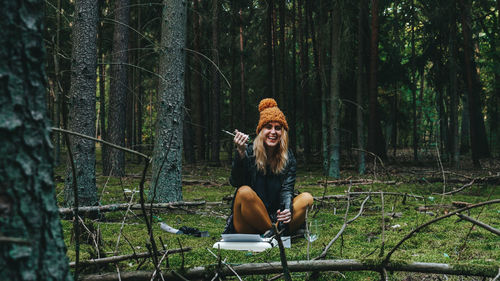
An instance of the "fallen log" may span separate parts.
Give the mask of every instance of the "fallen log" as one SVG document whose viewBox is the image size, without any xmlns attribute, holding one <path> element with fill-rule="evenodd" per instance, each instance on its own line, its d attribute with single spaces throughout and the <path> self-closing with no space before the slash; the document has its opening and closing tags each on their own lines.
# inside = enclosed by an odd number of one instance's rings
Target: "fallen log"
<svg viewBox="0 0 500 281">
<path fill-rule="evenodd" d="M 497 273 L 497 266 L 488 266 L 471 264 L 463 265 L 459 265 L 436 263 L 424 263 L 418 262 L 403 264 L 405 263 L 388 263 L 384 268 L 381 262 L 363 262 L 355 260 L 316 260 L 304 261 L 288 261 L 288 267 L 291 272 L 346 271 L 374 271 L 379 272 L 385 268 L 388 271 L 418 272 L 424 273 L 472 276 L 491 277 L 495 277 Z M 154 271 L 131 271 L 129 272 L 120 272 L 120 277 L 116 272 L 112 273 L 98 274 L 82 276 L 79 280 L 86 281 L 135 281 L 150 280 Z M 283 269 L 280 262 L 271 262 L 267 263 L 252 263 L 233 266 L 233 270 L 240 276 L 283 273 Z M 190 268 L 184 272 L 178 272 L 184 277 L 190 279 L 204 279 L 211 278 L 217 270 L 220 277 L 225 276 L 230 276 L 234 274 L 227 267 L 205 266 Z M 176 274 L 169 272 L 164 272 L 163 276 L 165 280 L 181 280 Z"/>
<path fill-rule="evenodd" d="M 87 260 L 83 261 L 79 261 L 79 266 L 83 266 L 98 265 L 113 263 L 131 259 L 144 258 L 150 257 L 152 255 L 148 252 L 144 252 L 142 253 L 133 254 L 125 255 L 115 256 L 103 258 Z M 183 252 L 187 252 L 192 250 L 192 248 L 188 247 L 187 248 L 177 249 L 168 249 L 170 250 L 164 251 L 159 251 L 159 254 L 163 255 L 164 253 L 168 251 L 168 254 L 171 254 Z M 69 263 L 70 267 L 74 267 L 75 266 L 75 262 L 71 262 Z"/>
<path fill-rule="evenodd" d="M 355 180 L 346 179 L 342 180 L 334 180 L 326 181 L 326 184 L 330 185 L 350 185 L 348 184 L 357 185 L 367 185 L 377 183 L 390 185 L 397 184 L 397 182 L 395 181 L 383 181 L 367 179 L 359 179 Z M 321 180 L 317 181 L 317 184 L 321 185 L 325 185 L 325 180 Z"/>
<path fill-rule="evenodd" d="M 127 210 L 129 206 L 129 203 L 120 203 L 118 204 L 114 204 L 98 206 L 83 206 L 78 209 L 79 213 L 100 212 L 106 212 L 123 210 Z M 201 206 L 206 204 L 206 201 L 186 202 L 182 202 L 160 203 L 155 203 L 151 205 L 153 209 L 175 209 L 179 207 L 186 207 Z M 74 208 L 59 208 L 59 214 L 61 215 L 72 214 Z M 141 204 L 132 204 L 129 209 L 136 210 L 141 210 Z M 149 209 L 151 206 L 150 204 L 146 204 L 146 209 Z"/>
<path fill-rule="evenodd" d="M 413 195 L 405 193 L 389 192 L 383 192 L 384 195 L 388 195 L 408 197 L 420 199 L 421 199 L 425 198 L 423 196 Z M 327 196 L 314 197 L 315 200 L 330 199 L 342 199 L 347 200 L 349 196 L 345 195 L 325 195 Z M 348 193 L 352 196 L 355 195 L 379 195 L 382 193 L 380 192 L 352 192 Z"/>
</svg>

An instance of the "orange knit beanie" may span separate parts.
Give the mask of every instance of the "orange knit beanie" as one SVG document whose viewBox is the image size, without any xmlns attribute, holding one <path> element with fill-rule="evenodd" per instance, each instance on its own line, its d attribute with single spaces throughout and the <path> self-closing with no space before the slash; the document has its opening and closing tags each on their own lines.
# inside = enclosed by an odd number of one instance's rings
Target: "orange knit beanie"
<svg viewBox="0 0 500 281">
<path fill-rule="evenodd" d="M 270 122 L 279 122 L 288 132 L 288 125 L 285 116 L 281 110 L 279 109 L 275 100 L 271 98 L 266 98 L 261 100 L 259 104 L 260 119 L 256 131 L 258 135 L 263 126 Z"/>
</svg>

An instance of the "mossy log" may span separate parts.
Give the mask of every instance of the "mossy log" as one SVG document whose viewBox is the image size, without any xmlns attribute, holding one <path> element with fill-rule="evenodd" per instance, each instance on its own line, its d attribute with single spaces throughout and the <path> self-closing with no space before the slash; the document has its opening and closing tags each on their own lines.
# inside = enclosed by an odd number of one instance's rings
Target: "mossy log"
<svg viewBox="0 0 500 281">
<path fill-rule="evenodd" d="M 493 277 L 497 274 L 497 266 L 471 265 L 456 265 L 437 263 L 427 263 L 416 262 L 412 263 L 390 263 L 384 268 L 388 271 L 395 271 L 414 272 L 438 274 L 459 275 L 470 276 Z M 288 267 L 291 272 L 334 271 L 374 271 L 378 272 L 382 270 L 382 262 L 374 263 L 370 263 L 353 260 L 317 260 L 313 261 L 288 261 Z M 283 269 L 280 262 L 272 262 L 268 263 L 254 263 L 244 264 L 232 267 L 239 276 L 282 273 Z M 222 267 L 217 269 L 213 267 L 195 267 L 179 273 L 184 277 L 190 279 L 196 279 L 211 278 L 217 270 L 220 276 L 229 276 L 234 274 L 228 268 Z M 135 271 L 131 272 L 121 272 L 120 277 L 122 281 L 132 280 L 136 281 L 145 280 L 150 280 L 153 273 L 152 271 Z M 112 281 L 119 280 L 117 273 L 105 273 L 107 274 L 82 276 L 80 280 L 87 281 Z M 164 271 L 163 275 L 166 280 L 182 280 L 173 273 Z"/>
</svg>

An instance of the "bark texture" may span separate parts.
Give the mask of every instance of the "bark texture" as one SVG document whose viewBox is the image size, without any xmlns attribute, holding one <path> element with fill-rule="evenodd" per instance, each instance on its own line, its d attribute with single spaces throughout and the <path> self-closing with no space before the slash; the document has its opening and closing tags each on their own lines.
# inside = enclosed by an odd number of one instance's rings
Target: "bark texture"
<svg viewBox="0 0 500 281">
<path fill-rule="evenodd" d="M 163 5 L 161 47 L 161 53 L 159 70 L 160 82 L 158 100 L 158 111 L 155 143 L 153 155 L 153 173 L 152 184 L 149 194 L 149 199 L 154 201 L 165 202 L 182 201 L 182 187 L 181 182 L 182 160 L 184 101 L 185 50 L 186 36 L 186 0 L 164 0 Z"/>
<path fill-rule="evenodd" d="M 65 246 L 54 193 L 52 146 L 50 142 L 50 124 L 46 118 L 44 56 L 42 33 L 44 1 L 7 1 L 3 3 L 0 13 L 2 24 L 0 31 L 0 108 L 0 141 L 2 145 L 0 149 L 0 222 L 1 236 L 15 238 L 27 241 L 24 243 L 12 243 L 4 241 L 0 245 L 0 280 L 71 280 Z"/>
<path fill-rule="evenodd" d="M 128 79 L 126 62 L 128 61 L 129 21 L 130 0 L 117 0 L 115 3 L 115 25 L 114 29 L 112 59 L 110 89 L 110 93 L 108 117 L 108 127 L 106 132 L 108 141 L 123 147 L 125 146 L 126 107 Z M 123 151 L 114 149 L 106 149 L 107 154 L 105 158 L 106 162 L 103 171 L 103 175 L 124 176 L 125 172 L 125 156 Z"/>
<path fill-rule="evenodd" d="M 89 136 L 95 136 L 96 132 L 96 88 L 97 54 L 97 36 L 98 4 L 97 0 L 79 0 L 75 2 L 75 19 L 72 32 L 73 40 L 71 75 L 71 84 L 69 102 L 68 129 Z M 98 201 L 95 173 L 96 158 L 95 155 L 95 142 L 78 137 L 70 136 L 70 143 L 72 148 L 76 171 L 79 200 L 79 205 L 97 205 Z M 65 201 L 65 205 L 70 206 L 74 205 L 74 197 L 72 183 L 73 180 L 71 166 L 68 162 L 67 168 L 64 195 Z"/>
</svg>

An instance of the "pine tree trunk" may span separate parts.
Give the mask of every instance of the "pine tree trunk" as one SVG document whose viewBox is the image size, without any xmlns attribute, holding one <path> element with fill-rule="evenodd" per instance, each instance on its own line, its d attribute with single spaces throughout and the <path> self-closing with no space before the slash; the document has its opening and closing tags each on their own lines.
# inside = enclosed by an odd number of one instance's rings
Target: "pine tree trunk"
<svg viewBox="0 0 500 281">
<path fill-rule="evenodd" d="M 184 156 L 186 163 L 191 164 L 195 164 L 196 160 L 194 148 L 194 132 L 193 130 L 191 114 L 190 114 L 193 102 L 192 103 L 190 92 L 191 94 L 191 89 L 189 81 L 193 80 L 192 79 L 192 72 L 188 71 L 186 73 L 184 96 L 184 105 L 186 109 L 183 112 L 184 123 L 183 128 L 183 146 Z M 188 8 L 187 14 L 187 18 L 189 18 L 190 14 L 193 10 Z M 189 55 L 188 59 L 192 59 L 193 57 Z M 187 25 L 186 28 L 190 28 Z M 191 30 L 187 31 L 191 33 Z"/>
<path fill-rule="evenodd" d="M 328 147 L 329 160 L 328 177 L 339 178 L 340 176 L 340 157 L 339 153 L 340 141 L 339 133 L 340 119 L 340 55 L 341 18 L 341 9 L 340 0 L 335 0 L 333 8 L 331 26 L 332 30 L 331 47 L 331 79 L 330 83 L 331 91 L 330 89 L 329 110 L 328 108 L 330 122 L 328 122 L 328 128 L 330 143 Z"/>
<path fill-rule="evenodd" d="M 267 36 L 266 40 L 267 60 L 267 81 L 268 87 L 265 93 L 265 97 L 275 97 L 276 93 L 275 86 L 275 82 L 274 77 L 275 79 L 274 56 L 274 45 L 273 47 L 274 42 L 273 35 L 274 37 L 273 30 L 274 32 L 273 22 L 274 0 L 266 0 L 267 4 L 266 32 Z"/>
<path fill-rule="evenodd" d="M 370 112 L 368 135 L 368 150 L 372 152 L 383 159 L 386 159 L 386 147 L 384 138 L 382 133 L 378 111 L 378 91 L 377 76 L 378 54 L 379 17 L 379 0 L 372 0 L 372 15 L 371 30 L 370 53 L 370 67 L 369 92 L 370 96 L 369 101 L 369 114 Z"/>
<path fill-rule="evenodd" d="M 302 135 L 303 137 L 303 150 L 304 158 L 308 161 L 311 153 L 311 138 L 309 122 L 308 122 L 310 118 L 307 118 L 310 111 L 309 106 L 308 98 L 310 89 L 309 80 L 309 49 L 307 41 L 308 20 L 304 15 L 305 21 L 303 21 L 303 13 L 305 9 L 306 2 L 305 4 L 303 0 L 299 0 L 298 4 L 299 13 L 298 17 L 299 27 L 300 55 L 301 77 L 300 86 L 301 84 L 301 95 L 300 93 L 302 103 L 301 108 L 303 127 Z"/>
<path fill-rule="evenodd" d="M 158 100 L 158 107 L 155 145 L 153 155 L 152 180 L 148 198 L 152 201 L 159 202 L 173 202 L 182 200 L 182 183 L 181 179 L 182 163 L 184 100 L 185 53 L 186 35 L 186 13 L 187 6 L 185 0 L 163 0 L 163 7 L 161 41 L 161 51 L 159 71 L 160 78 Z"/>
<path fill-rule="evenodd" d="M 211 81 L 212 81 L 211 90 L 211 100 L 210 119 L 212 123 L 211 130 L 211 155 L 210 159 L 213 165 L 220 166 L 220 134 L 221 130 L 220 119 L 220 99 L 221 91 L 219 70 L 213 65 L 211 72 L 212 76 Z M 215 64 L 219 66 L 219 49 L 218 26 L 219 3 L 218 0 L 212 0 L 212 22 L 211 26 L 212 30 L 212 59 Z"/>
<path fill-rule="evenodd" d="M 98 5 L 96 0 L 80 0 L 75 3 L 75 20 L 72 32 L 73 41 L 71 75 L 71 85 L 69 101 L 70 109 L 68 116 L 68 129 L 89 136 L 95 136 L 96 112 L 96 82 L 97 60 L 97 37 Z M 95 145 L 94 141 L 89 140 L 77 137 L 70 137 L 70 143 L 72 148 L 74 161 L 76 167 L 77 183 L 79 190 L 79 205 L 92 206 L 98 204 L 97 191 L 95 173 Z M 66 178 L 64 193 L 64 202 L 66 206 L 70 206 L 74 205 L 73 179 L 72 175 L 71 164 L 67 163 Z"/>
<path fill-rule="evenodd" d="M 62 110 L 61 102 L 62 98 L 60 86 L 60 77 L 59 54 L 60 43 L 61 13 L 61 0 L 57 0 L 56 23 L 56 40 L 55 45 L 53 49 L 54 67 L 54 91 L 55 103 L 54 126 L 60 127 L 60 117 L 62 113 L 61 108 Z M 53 135 L 55 140 L 54 159 L 54 164 L 59 166 L 60 158 L 61 134 L 57 133 Z"/>
<path fill-rule="evenodd" d="M 135 130 L 136 128 L 136 137 L 137 138 L 136 145 L 137 143 L 136 151 L 143 152 L 142 141 L 143 119 L 143 113 L 144 91 L 142 81 L 141 60 L 142 55 L 141 46 L 141 36 L 136 36 L 136 44 L 138 48 L 136 52 L 137 60 L 137 66 L 138 68 L 136 72 L 137 90 L 136 89 L 137 97 L 136 110 L 137 114 L 136 123 Z M 141 0 L 138 0 L 137 4 L 139 5 L 136 10 L 137 14 L 137 30 L 140 35 L 142 31 L 142 15 L 141 11 L 142 9 L 141 4 Z M 142 161 L 142 159 L 139 155 L 137 159 L 138 162 Z"/>
<path fill-rule="evenodd" d="M 412 12 L 411 43 L 412 47 L 411 48 L 411 62 L 412 80 L 411 84 L 412 98 L 413 120 L 413 135 L 412 139 L 413 145 L 413 155 L 414 161 L 418 161 L 418 132 L 417 127 L 418 119 L 417 115 L 416 90 L 416 82 L 417 84 L 416 76 L 415 53 L 415 16 L 416 18 L 415 12 L 414 1 L 412 0 L 412 4 L 411 8 Z"/>
<path fill-rule="evenodd" d="M 449 87 L 450 105 L 450 130 L 451 134 L 450 141 L 450 153 L 452 156 L 452 162 L 454 167 L 458 168 L 460 163 L 459 158 L 460 153 L 459 146 L 459 142 L 460 138 L 459 133 L 458 109 L 459 99 L 457 91 L 457 67 L 456 58 L 457 52 L 456 43 L 457 39 L 456 16 L 456 5 L 453 0 L 450 11 L 450 24 L 449 51 L 450 54 L 449 61 L 450 68 L 449 66 L 450 83 Z"/>
<path fill-rule="evenodd" d="M 2 3 L 0 14 L 3 23 L 0 33 L 2 40 L 0 47 L 0 60 L 2 64 L 2 73 L 0 81 L 0 96 L 4 98 L 0 112 L 0 144 L 0 178 L 2 187 L 0 189 L 0 219 L 1 237 L 12 238 L 12 242 L 3 240 L 0 244 L 0 280 L 47 280 L 52 281 L 72 280 L 58 211 L 53 179 L 53 153 L 50 141 L 50 122 L 47 118 L 45 94 L 45 54 L 43 43 L 44 1 L 34 0 L 28 3 L 21 1 L 7 1 Z M 87 7 L 92 10 L 97 5 L 96 1 Z M 90 65 L 96 65 L 90 61 Z"/>
<path fill-rule="evenodd" d="M 126 108 L 126 103 L 128 79 L 126 62 L 128 61 L 129 19 L 129 7 L 130 0 L 116 0 L 115 5 L 115 21 L 113 39 L 112 64 L 111 69 L 110 94 L 108 116 L 108 124 L 106 133 L 107 141 L 121 146 L 125 146 Z M 111 149 L 107 149 L 107 154 L 105 158 L 106 162 L 103 172 L 104 175 L 125 176 L 125 156 L 123 150 Z"/>
<path fill-rule="evenodd" d="M 358 152 L 358 171 L 362 176 L 365 172 L 365 155 L 364 151 L 365 147 L 364 132 L 364 119 L 362 107 L 364 106 L 364 93 L 367 89 L 366 84 L 366 64 L 364 50 L 365 50 L 367 34 L 366 29 L 368 17 L 368 2 L 364 0 L 359 0 L 358 30 L 357 71 L 357 85 L 356 96 L 357 108 L 356 112 L 357 120 L 357 143 L 359 151 Z"/>
<path fill-rule="evenodd" d="M 291 96 L 288 100 L 289 104 L 289 110 L 288 121 L 290 129 L 289 139 L 290 141 L 290 148 L 296 153 L 297 136 L 296 128 L 296 110 L 297 88 L 297 75 L 296 71 L 297 59 L 296 47 L 297 42 L 296 13 L 296 0 L 292 0 L 292 36 L 292 41 L 291 45 L 292 51 L 292 64 L 291 62 L 292 70 L 292 82 Z"/>
<path fill-rule="evenodd" d="M 280 57 L 279 65 L 280 63 L 279 82 L 279 86 L 278 97 L 279 103 L 282 108 L 280 109 L 287 113 L 287 103 L 285 103 L 286 92 L 285 83 L 285 79 L 287 71 L 287 67 L 285 57 L 286 59 L 286 40 L 285 33 L 286 11 L 286 1 L 283 0 L 278 2 L 279 4 L 279 24 L 280 28 L 279 37 L 280 41 L 279 44 L 280 52 L 279 59 Z"/>
<path fill-rule="evenodd" d="M 464 39 L 464 48 L 465 72 L 468 96 L 470 124 L 470 136 L 472 152 L 472 159 L 476 167 L 480 165 L 479 160 L 480 158 L 489 157 L 490 153 L 486 135 L 481 105 L 479 81 L 473 56 L 472 45 L 472 34 L 470 28 L 470 21 L 471 5 L 469 0 L 460 0 L 460 4 L 462 12 L 462 31 Z"/>
<path fill-rule="evenodd" d="M 201 56 L 198 55 L 201 49 L 200 47 L 201 35 L 200 23 L 202 19 L 199 14 L 200 10 L 199 5 L 199 0 L 193 0 L 193 14 L 192 12 L 193 20 L 192 22 L 193 26 L 193 48 L 195 52 L 193 60 L 192 89 L 193 100 L 197 100 L 197 102 L 193 103 L 193 111 L 192 115 L 194 125 L 196 123 L 194 140 L 196 148 L 197 161 L 201 161 L 205 159 L 205 128 L 203 125 L 204 116 L 203 112 L 204 98 L 202 94 L 202 85 L 203 81 L 201 75 L 202 71 L 201 66 Z"/>
<path fill-rule="evenodd" d="M 243 21 L 242 10 L 240 6 L 239 13 L 239 47 L 240 69 L 240 113 L 241 119 L 240 123 L 242 129 L 246 128 L 246 102 L 245 95 L 246 97 L 245 86 L 245 74 L 244 51 L 244 46 L 243 25 Z"/>
</svg>

